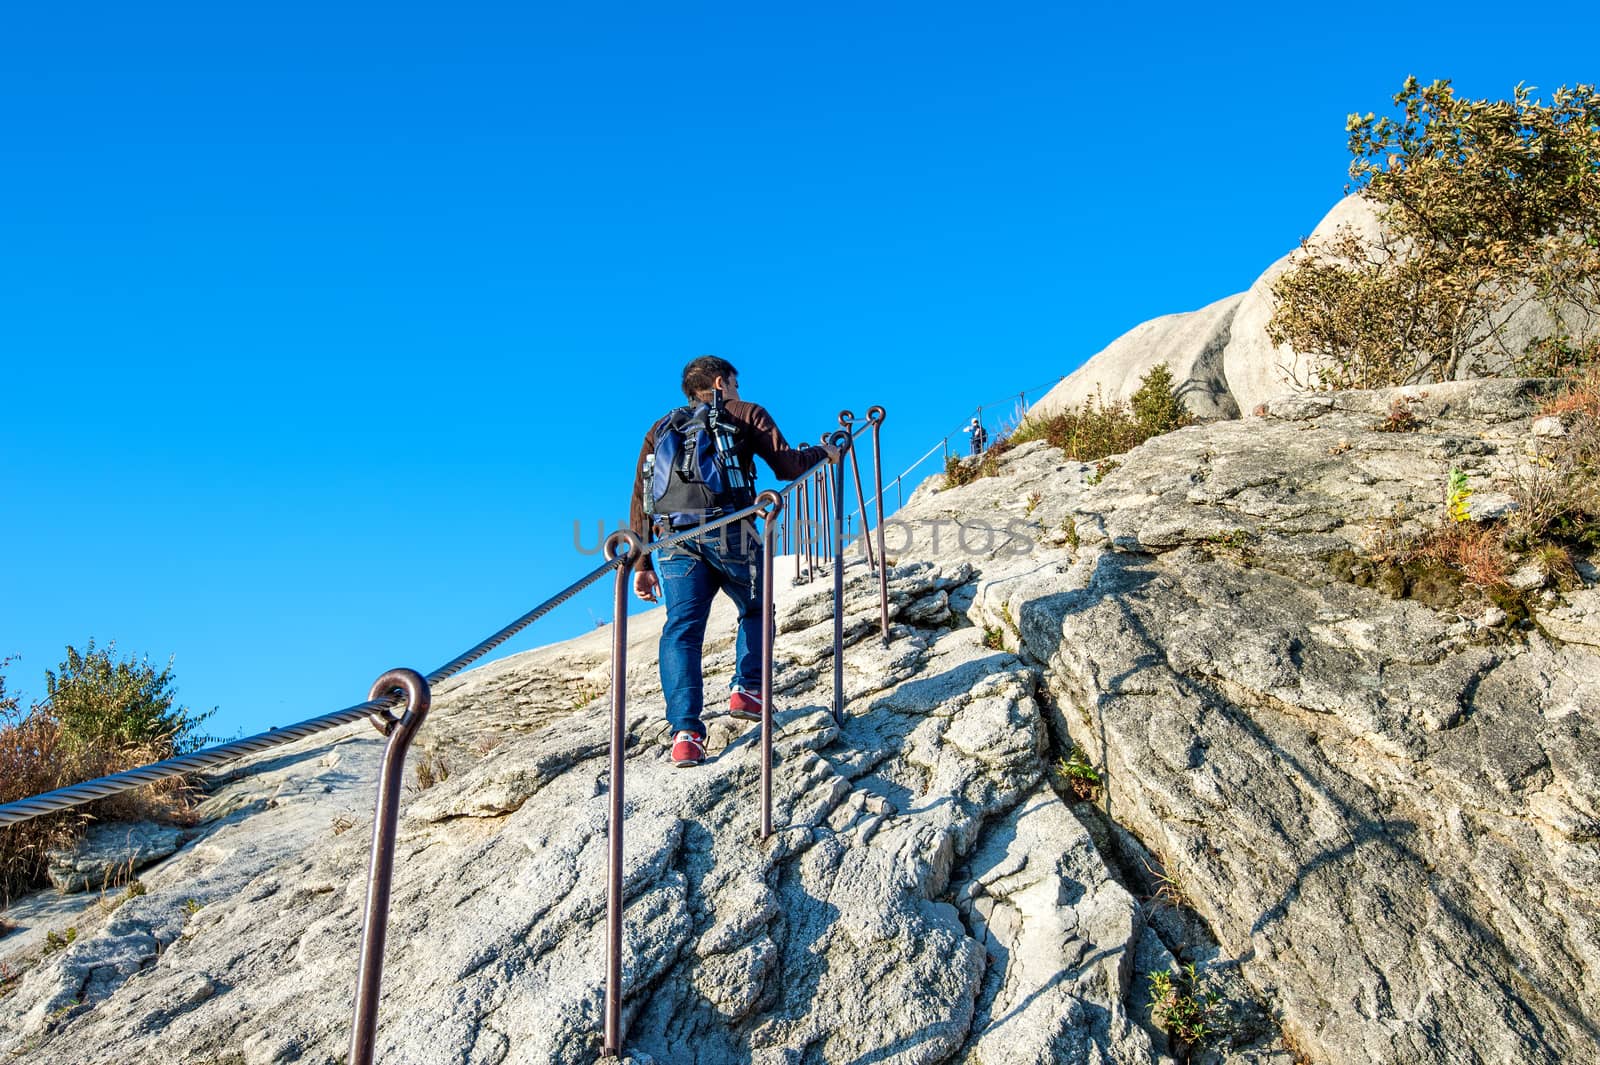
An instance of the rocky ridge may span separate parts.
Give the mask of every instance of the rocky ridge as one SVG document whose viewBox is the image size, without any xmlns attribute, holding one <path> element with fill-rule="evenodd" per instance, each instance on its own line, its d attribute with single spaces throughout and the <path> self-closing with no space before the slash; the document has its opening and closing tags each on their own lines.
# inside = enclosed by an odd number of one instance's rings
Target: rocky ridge
<svg viewBox="0 0 1600 1065">
<path fill-rule="evenodd" d="M 1447 470 L 1468 470 L 1479 508 L 1494 508 L 1527 461 L 1548 382 L 1470 382 L 1407 391 L 1417 431 L 1384 431 L 1397 393 L 1348 393 L 1273 400 L 1261 416 L 1180 430 L 1100 466 L 1066 461 L 1041 442 L 1008 453 L 999 474 L 950 491 L 928 481 L 891 522 L 893 641 L 876 640 L 876 590 L 859 560 L 847 570 L 846 722 L 837 729 L 827 713 L 832 624 L 826 582 L 780 588 L 777 836 L 758 843 L 753 726 L 713 718 L 710 763 L 690 772 L 670 767 L 652 661 L 659 611 L 630 625 L 627 1030 L 635 1061 L 714 1062 L 1498 1062 L 1589 1061 L 1597 1045 L 1597 939 L 1600 604 L 1587 563 L 1582 587 L 1532 594 L 1525 624 L 1469 597 L 1444 610 L 1358 579 L 1348 559 L 1438 520 Z M 420 756 L 449 764 L 449 779 L 410 796 L 402 824 L 379 1048 L 387 1062 L 579 1062 L 596 1058 L 600 1007 L 607 631 L 477 668 L 441 687 Z M 0 1005 L 0 1049 L 31 1060 L 336 1061 L 345 1050 L 377 739 L 363 726 L 265 756 L 220 780 L 200 837 L 141 875 L 149 892 L 81 922 L 75 943 L 36 962 Z M 1150 973 L 1190 962 L 1223 1000 L 1216 1039 L 1192 1053 L 1151 1023 Z M 1067 802 L 1050 766 L 1073 747 L 1101 770 L 1097 802 Z M 709 629 L 708 689 L 731 670 L 731 617 L 722 604 Z"/>
<path fill-rule="evenodd" d="M 891 579 L 892 642 L 878 642 L 876 585 L 860 562 L 850 568 L 846 673 L 851 706 L 841 729 L 826 710 L 832 625 L 827 581 L 786 588 L 780 598 L 779 738 L 774 839 L 756 840 L 758 766 L 753 727 L 722 715 L 711 719 L 711 762 L 692 772 L 671 767 L 651 652 L 659 611 L 631 625 L 624 1016 L 635 1061 L 718 1062 L 1165 1061 L 1164 1038 L 1137 1008 L 1136 964 L 1171 964 L 1136 899 L 1105 866 L 1090 831 L 1050 787 L 1037 672 L 951 615 L 950 597 L 976 580 L 968 562 L 904 562 Z M 446 780 L 409 796 L 399 842 L 378 1055 L 392 1062 L 589 1062 L 597 1057 L 602 983 L 607 725 L 602 689 L 609 635 L 603 632 L 476 669 L 440 687 L 420 757 L 453 767 Z M 346 1044 L 378 740 L 361 726 L 259 757 L 219 780 L 206 827 L 174 857 L 141 873 L 147 893 L 80 917 L 75 942 L 35 963 L 0 1007 L 0 1049 L 40 1063 L 84 1060 L 341 1061 Z M 732 663 L 731 616 L 719 605 L 706 667 L 725 680 Z M 342 779 L 358 751 L 363 780 Z"/>
</svg>

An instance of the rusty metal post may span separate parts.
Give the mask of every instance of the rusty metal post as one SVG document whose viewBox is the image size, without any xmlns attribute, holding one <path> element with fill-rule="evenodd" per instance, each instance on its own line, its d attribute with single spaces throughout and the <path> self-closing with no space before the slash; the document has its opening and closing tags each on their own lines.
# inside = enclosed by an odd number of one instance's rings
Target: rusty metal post
<svg viewBox="0 0 1600 1065">
<path fill-rule="evenodd" d="M 349 1059 L 350 1065 L 371 1065 L 374 1059 L 377 1014 L 388 923 L 396 831 L 406 752 L 431 708 L 431 693 L 426 680 L 413 669 L 395 669 L 382 674 L 370 689 L 369 700 L 383 699 L 398 690 L 404 693 L 406 709 L 399 717 L 387 708 L 370 715 L 373 724 L 388 740 L 379 777 L 378 800 L 374 823 Z"/>
<path fill-rule="evenodd" d="M 801 524 L 805 532 L 805 582 L 810 585 L 816 578 L 816 508 L 816 496 L 811 489 L 816 478 L 805 477 L 805 521 Z"/>
<path fill-rule="evenodd" d="M 871 428 L 873 447 L 873 462 L 875 482 L 875 497 L 878 509 L 877 543 L 878 553 L 883 562 L 879 569 L 880 603 L 882 638 L 885 648 L 890 644 L 887 593 L 887 576 L 888 562 L 885 554 L 884 539 L 884 515 L 880 436 L 881 425 L 887 414 L 882 406 L 875 405 L 868 410 L 867 415 Z"/>
<path fill-rule="evenodd" d="M 839 418 L 842 428 L 851 433 L 852 442 L 849 450 L 853 482 L 862 524 L 860 539 L 870 569 L 877 568 L 871 543 L 869 519 L 854 442 L 854 414 L 846 409 L 840 413 Z"/>
<path fill-rule="evenodd" d="M 819 469 L 814 476 L 818 506 L 816 515 L 817 535 L 817 558 L 819 567 L 831 552 L 829 536 L 831 517 L 831 509 L 827 490 L 830 479 L 825 469 Z"/>
<path fill-rule="evenodd" d="M 818 472 L 822 490 L 823 508 L 827 523 L 823 531 L 823 552 L 825 557 L 834 557 L 837 553 L 834 546 L 833 513 L 833 483 L 835 478 L 825 469 Z M 822 443 L 831 443 L 836 432 L 822 435 Z"/>
<path fill-rule="evenodd" d="M 802 574 L 801 559 L 808 547 L 805 516 L 807 512 L 809 480 L 809 477 L 795 488 L 796 509 L 794 520 L 796 543 L 796 583 L 800 581 Z"/>
<path fill-rule="evenodd" d="M 616 572 L 612 650 L 610 780 L 608 829 L 607 940 L 607 964 L 602 1057 L 621 1057 L 623 1043 L 621 1009 L 623 996 L 622 975 L 623 899 L 624 764 L 626 721 L 626 638 L 628 582 L 633 561 L 642 547 L 638 537 L 626 529 L 612 534 L 605 543 L 606 560 L 625 559 Z"/>
<path fill-rule="evenodd" d="M 772 748 L 774 728 L 773 693 L 772 689 L 775 634 L 775 606 L 773 568 L 775 539 L 774 524 L 785 509 L 783 497 L 775 491 L 767 490 L 757 495 L 757 506 L 765 504 L 769 508 L 764 514 L 763 537 L 762 605 L 761 688 L 762 721 L 761 728 L 761 786 L 760 837 L 764 840 L 772 835 Z"/>
<path fill-rule="evenodd" d="M 842 453 L 839 460 L 832 465 L 833 501 L 832 527 L 833 533 L 833 602 L 834 624 L 833 647 L 833 719 L 836 725 L 842 726 L 844 721 L 845 695 L 843 665 L 844 585 L 845 550 L 843 536 L 844 506 L 844 466 Z M 842 450 L 853 448 L 853 439 L 849 431 L 842 429 L 833 433 L 829 442 Z"/>
</svg>

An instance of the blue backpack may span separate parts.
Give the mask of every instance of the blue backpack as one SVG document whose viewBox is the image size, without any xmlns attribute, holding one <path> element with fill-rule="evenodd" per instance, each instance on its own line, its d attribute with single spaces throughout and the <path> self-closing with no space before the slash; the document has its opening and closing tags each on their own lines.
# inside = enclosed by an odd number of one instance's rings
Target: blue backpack
<svg viewBox="0 0 1600 1065">
<path fill-rule="evenodd" d="M 747 487 L 749 476 L 740 470 L 729 471 L 714 441 L 711 407 L 707 404 L 677 408 L 658 421 L 653 429 L 655 448 L 644 460 L 644 505 L 647 515 L 667 517 L 673 525 L 694 525 L 720 512 L 749 506 L 754 493 Z"/>
</svg>

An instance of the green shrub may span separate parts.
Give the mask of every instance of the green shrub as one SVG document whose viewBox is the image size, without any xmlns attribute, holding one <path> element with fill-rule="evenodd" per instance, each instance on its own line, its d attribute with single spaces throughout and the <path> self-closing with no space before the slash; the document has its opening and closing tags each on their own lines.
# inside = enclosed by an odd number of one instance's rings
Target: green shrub
<svg viewBox="0 0 1600 1065">
<path fill-rule="evenodd" d="M 1568 373 L 1596 357 L 1593 316 L 1600 308 L 1600 92 L 1592 85 L 1558 88 L 1546 105 L 1519 84 L 1510 100 L 1470 100 L 1457 96 L 1447 80 L 1423 86 L 1412 76 L 1395 96 L 1393 116 L 1350 114 L 1347 124 L 1350 176 L 1358 192 L 1377 207 L 1384 233 L 1373 242 L 1346 225 L 1315 246 L 1303 241 L 1304 256 L 1272 284 L 1277 305 L 1266 334 L 1314 359 L 1314 384 L 1331 389 L 1370 388 L 1514 373 Z M 1506 350 L 1505 328 L 1529 291 L 1557 316 L 1553 331 L 1518 356 Z"/>
<path fill-rule="evenodd" d="M 947 456 L 945 466 L 946 488 L 960 487 L 983 477 L 997 476 L 999 472 L 999 459 L 1020 442 L 1013 437 L 1000 437 L 980 456 L 965 458 L 952 454 Z"/>
<path fill-rule="evenodd" d="M 56 671 L 46 671 L 47 708 L 61 726 L 67 742 L 83 746 L 125 748 L 149 745 L 176 755 L 195 750 L 212 740 L 199 730 L 215 710 L 196 715 L 175 703 L 171 661 L 159 674 L 146 661 L 117 661 L 114 643 L 98 650 L 91 638 L 84 653 L 68 645 L 65 658 Z"/>
<path fill-rule="evenodd" d="M 1087 400 L 1079 407 L 1025 421 L 1009 438 L 1011 445 L 1042 439 L 1060 449 L 1067 458 L 1088 462 L 1127 452 L 1149 439 L 1193 423 L 1194 419 L 1177 393 L 1172 375 L 1165 363 L 1159 363 L 1142 377 L 1140 386 L 1126 403 L 1115 401 L 1107 402 L 1101 395 Z"/>
<path fill-rule="evenodd" d="M 196 729 L 211 713 L 196 715 L 173 705 L 171 667 L 158 673 L 146 664 L 114 661 L 111 646 L 99 651 L 91 640 L 83 654 L 69 646 L 65 662 L 46 675 L 49 698 L 24 710 L 16 698 L 6 693 L 3 671 L 0 675 L 0 803 L 10 802 L 160 760 L 206 743 Z M 49 850 L 74 838 L 90 820 L 147 819 L 185 820 L 191 811 L 189 784 L 176 778 L 87 805 L 0 828 L 0 902 L 42 884 Z M 1 671 L 11 660 L 0 660 Z"/>
</svg>

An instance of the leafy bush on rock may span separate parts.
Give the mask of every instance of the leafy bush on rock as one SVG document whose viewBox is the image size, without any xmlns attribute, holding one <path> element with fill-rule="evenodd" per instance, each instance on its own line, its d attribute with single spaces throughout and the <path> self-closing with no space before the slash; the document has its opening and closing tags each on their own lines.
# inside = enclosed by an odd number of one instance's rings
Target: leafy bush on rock
<svg viewBox="0 0 1600 1065">
<path fill-rule="evenodd" d="M 214 711 L 196 714 L 176 704 L 171 663 L 159 673 L 145 661 L 118 661 L 114 644 L 97 649 L 92 639 L 82 653 L 69 645 L 63 663 L 46 674 L 47 698 L 24 710 L 16 697 L 6 693 L 4 675 L 0 672 L 0 803 L 10 802 L 185 753 L 210 741 L 199 729 Z M 184 819 L 189 809 L 187 784 L 175 779 L 82 807 L 0 828 L 0 901 L 42 883 L 49 851 L 76 836 L 92 819 Z M 13 660 L 3 659 L 0 671 Z"/>
</svg>

